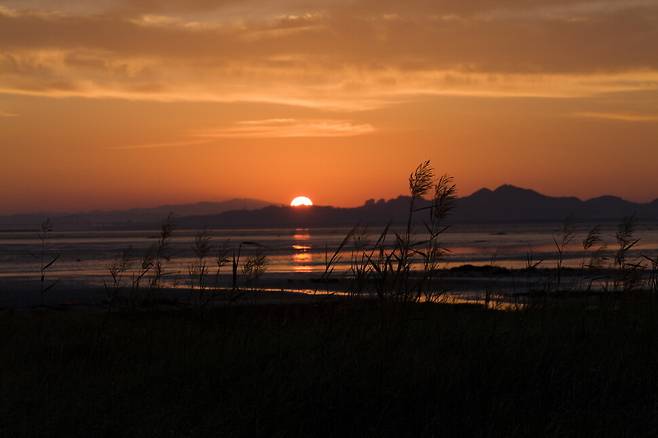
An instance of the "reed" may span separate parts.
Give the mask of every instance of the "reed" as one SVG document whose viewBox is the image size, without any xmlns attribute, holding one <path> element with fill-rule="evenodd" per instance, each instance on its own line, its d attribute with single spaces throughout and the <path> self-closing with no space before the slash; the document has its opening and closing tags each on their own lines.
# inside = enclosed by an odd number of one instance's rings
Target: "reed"
<svg viewBox="0 0 658 438">
<path fill-rule="evenodd" d="M 362 294 L 365 290 L 372 268 L 369 262 L 368 251 L 370 244 L 368 238 L 368 230 L 367 226 L 358 226 L 352 234 L 352 247 L 350 261 L 350 272 L 352 279 L 351 293 L 357 295 Z"/>
<path fill-rule="evenodd" d="M 444 256 L 449 250 L 441 243 L 441 236 L 450 228 L 444 222 L 456 206 L 456 186 L 452 177 L 443 174 L 434 185 L 434 194 L 430 209 L 430 217 L 428 222 L 424 222 L 425 229 L 429 237 L 425 241 L 421 241 L 418 246 L 422 248 L 413 251 L 421 257 L 422 269 L 417 288 L 417 299 L 423 298 L 427 301 L 433 301 L 443 291 L 433 289 L 433 282 L 439 272 L 440 266 Z"/>
<path fill-rule="evenodd" d="M 368 227 L 358 225 L 350 230 L 330 257 L 328 247 L 325 251 L 325 270 L 319 281 L 326 283 L 341 259 L 342 252 L 350 245 L 350 258 L 351 294 L 358 295 L 371 291 L 366 288 L 370 285 L 374 285 L 374 293 L 381 300 L 393 300 L 402 302 L 433 301 L 440 295 L 441 290 L 435 287 L 442 260 L 448 249 L 441 244 L 441 236 L 450 228 L 444 222 L 454 208 L 456 201 L 456 187 L 452 177 L 446 175 L 436 178 L 430 161 L 424 161 L 408 176 L 410 199 L 406 225 L 402 232 L 394 232 L 390 224 L 385 227 L 373 245 L 368 241 Z M 431 194 L 429 206 L 418 206 L 419 202 Z M 418 218 L 424 227 L 422 233 L 417 232 Z M 388 242 L 391 235 L 393 242 Z"/>
<path fill-rule="evenodd" d="M 132 271 L 129 299 L 132 307 L 147 304 L 153 300 L 154 293 L 161 289 L 163 278 L 171 273 L 165 271 L 165 264 L 171 260 L 170 247 L 170 243 L 175 227 L 174 218 L 173 214 L 169 214 L 165 220 L 161 225 L 157 242 L 150 246 L 145 250 L 140 258 L 136 268 Z M 143 282 L 147 283 L 144 289 Z"/>
<path fill-rule="evenodd" d="M 244 278 L 244 282 L 246 287 L 252 288 L 267 270 L 268 259 L 263 249 L 259 249 L 256 253 L 249 255 L 242 267 L 242 274 Z"/>
<path fill-rule="evenodd" d="M 637 287 L 640 279 L 640 274 L 644 267 L 642 263 L 633 260 L 629 260 L 629 253 L 641 240 L 635 237 L 635 233 L 637 224 L 637 219 L 634 214 L 623 219 L 618 226 L 616 237 L 618 247 L 614 259 L 617 270 L 617 274 L 615 280 L 615 290 L 632 291 Z"/>
<path fill-rule="evenodd" d="M 569 216 L 564 221 L 560 230 L 561 236 L 558 238 L 554 236 L 553 241 L 557 252 L 556 265 L 556 291 L 561 293 L 562 283 L 562 276 L 564 264 L 564 257 L 569 245 L 572 243 L 576 236 L 575 221 L 574 216 Z"/>
<path fill-rule="evenodd" d="M 353 296 L 376 296 L 379 300 L 403 302 L 436 301 L 447 292 L 441 277 L 447 272 L 443 264 L 450 251 L 443 242 L 443 236 L 450 228 L 448 220 L 457 203 L 457 187 L 452 177 L 445 175 L 437 177 L 430 161 L 423 161 L 408 177 L 409 205 L 403 227 L 397 229 L 390 224 L 383 228 L 377 239 L 371 238 L 369 226 L 360 224 L 351 228 L 333 251 L 325 247 L 323 273 L 313 282 L 320 284 L 335 281 L 336 270 L 345 255 L 349 256 L 347 272 L 342 272 L 350 286 L 344 291 Z M 656 261 L 652 257 L 631 258 L 631 252 L 640 240 L 634 237 L 637 219 L 633 216 L 627 217 L 620 223 L 615 237 L 617 246 L 613 257 L 609 258 L 601 227 L 597 225 L 588 230 L 580 244 L 584 254 L 578 270 L 565 267 L 578 235 L 574 216 L 568 216 L 561 225 L 560 233 L 552 238 L 555 249 L 555 269 L 538 270 L 544 259 L 537 260 L 531 249 L 527 253 L 524 272 L 529 291 L 541 280 L 544 292 L 591 291 L 596 288 L 606 291 L 654 290 L 658 288 Z M 241 296 L 242 287 L 252 288 L 267 270 L 268 261 L 266 248 L 256 242 L 244 241 L 234 246 L 229 241 L 215 245 L 208 230 L 202 230 L 195 235 L 192 250 L 194 258 L 187 268 L 190 290 L 206 291 L 211 268 L 215 266 L 213 293 L 207 295 L 206 303 L 222 290 L 220 285 L 223 268 L 230 266 L 231 276 L 231 301 Z M 132 273 L 131 290 L 132 302 L 139 301 L 143 304 L 153 292 L 159 289 L 165 276 L 178 273 L 165 271 L 166 262 L 170 261 L 170 241 L 174 228 L 173 217 L 169 216 L 162 224 L 158 241 L 144 252 Z M 117 296 L 120 279 L 129 270 L 119 262 L 109 267 L 110 280 L 106 285 L 108 296 Z M 494 296 L 497 285 L 486 286 L 486 297 Z M 147 283 L 147 299 L 140 298 L 144 282 Z M 569 287 L 565 286 L 565 272 L 569 272 Z M 50 265 L 42 263 L 45 272 Z M 214 265 L 210 258 L 214 252 Z"/>
<path fill-rule="evenodd" d="M 153 254 L 153 271 L 149 286 L 149 290 L 151 293 L 160 289 L 162 280 L 168 274 L 165 270 L 165 264 L 171 260 L 170 247 L 170 243 L 175 227 L 174 214 L 170 213 L 160 227 L 160 232 L 158 240 L 154 247 Z"/>
<path fill-rule="evenodd" d="M 37 236 L 40 242 L 39 261 L 39 275 L 40 279 L 39 284 L 39 290 L 41 306 L 44 306 L 46 301 L 46 294 L 50 291 L 57 285 L 58 281 L 49 281 L 47 277 L 54 265 L 59 259 L 61 255 L 60 253 L 52 254 L 49 247 L 51 235 L 53 230 L 53 226 L 50 218 L 46 218 L 40 225 L 40 229 Z"/>
<path fill-rule="evenodd" d="M 227 266 L 231 261 L 229 257 L 231 250 L 229 241 L 222 242 L 222 244 L 218 246 L 215 258 L 216 271 L 215 278 L 215 287 L 218 288 L 220 283 L 220 279 L 223 268 Z"/>
<path fill-rule="evenodd" d="M 526 253 L 525 260 L 525 271 L 528 272 L 536 271 L 537 269 L 544 261 L 543 259 L 537 260 L 536 261 L 535 255 L 532 249 L 530 247 Z"/>
<path fill-rule="evenodd" d="M 607 246 L 602 237 L 602 233 L 600 225 L 595 225 L 589 230 L 587 235 L 582 242 L 582 248 L 585 255 L 581 264 L 581 274 L 587 283 L 586 291 L 591 291 L 593 287 L 594 282 L 606 279 L 598 273 L 607 259 L 605 253 Z"/>
<path fill-rule="evenodd" d="M 124 286 L 123 283 L 124 277 L 130 269 L 131 263 L 131 256 L 132 248 L 127 249 L 122 251 L 120 255 L 112 262 L 108 268 L 109 273 L 111 278 L 110 282 L 104 281 L 104 288 L 106 293 L 107 307 L 108 312 L 112 312 L 116 301 L 119 298 L 120 292 Z"/>
<path fill-rule="evenodd" d="M 188 267 L 188 272 L 190 279 L 190 286 L 193 291 L 196 287 L 201 292 L 206 288 L 205 279 L 209 269 L 207 260 L 212 250 L 212 237 L 206 229 L 203 229 L 195 234 L 193 242 L 192 249 L 194 256 L 194 260 Z"/>
<path fill-rule="evenodd" d="M 350 229 L 336 249 L 330 254 L 328 246 L 325 246 L 325 256 L 324 271 L 320 278 L 320 282 L 328 282 L 330 278 L 334 272 L 337 265 L 341 260 L 342 258 L 341 254 L 344 249 L 352 238 L 356 231 L 357 227 L 356 226 Z"/>
<path fill-rule="evenodd" d="M 649 263 L 649 275 L 647 281 L 647 289 L 654 293 L 658 292 L 658 256 L 652 258 L 643 254 L 643 259 Z"/>
<path fill-rule="evenodd" d="M 230 300 L 236 300 L 241 294 L 240 283 L 241 275 L 245 286 L 250 287 L 266 272 L 268 261 L 264 246 L 256 242 L 250 241 L 243 241 L 238 246 L 232 250 L 232 290 L 233 296 Z M 241 260 L 243 256 L 243 250 L 249 248 L 253 250 L 252 254 L 248 254 L 246 260 L 242 265 Z"/>
</svg>

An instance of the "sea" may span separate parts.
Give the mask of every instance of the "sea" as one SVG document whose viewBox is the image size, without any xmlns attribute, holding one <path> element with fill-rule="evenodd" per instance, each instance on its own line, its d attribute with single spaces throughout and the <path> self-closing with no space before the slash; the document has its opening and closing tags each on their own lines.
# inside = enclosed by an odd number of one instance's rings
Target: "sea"
<svg viewBox="0 0 658 438">
<path fill-rule="evenodd" d="M 57 256 L 57 260 L 48 270 L 48 278 L 74 280 L 80 284 L 98 285 L 110 279 L 109 267 L 123 254 L 129 254 L 129 268 L 137 271 L 142 257 L 158 240 L 158 230 L 143 231 L 53 231 L 43 245 L 36 231 L 0 231 L 0 284 L 39 278 L 43 254 L 46 262 Z M 215 275 L 217 270 L 216 259 L 222 247 L 231 256 L 239 247 L 243 262 L 256 253 L 266 255 L 266 269 L 263 277 L 319 277 L 325 270 L 327 259 L 332 257 L 349 232 L 348 228 L 302 228 L 278 229 L 226 229 L 204 230 L 210 237 L 210 251 L 206 261 L 209 275 Z M 542 268 L 551 268 L 555 266 L 557 255 L 555 241 L 561 241 L 561 223 L 516 223 L 512 224 L 472 224 L 455 226 L 445 231 L 440 240 L 445 250 L 441 267 L 448 269 L 464 265 L 493 265 L 506 268 L 524 268 L 530 263 Z M 202 230 L 175 230 L 166 253 L 165 270 L 168 277 L 180 280 L 186 277 L 195 257 L 193 249 L 195 238 Z M 349 275 L 352 257 L 360 252 L 359 248 L 376 242 L 383 230 L 380 226 L 359 230 L 357 238 L 349 239 L 337 256 L 333 276 Z M 658 257 L 658 224 L 638 224 L 634 237 L 640 240 L 629 253 L 629 258 Z M 579 224 L 575 235 L 564 253 L 565 266 L 577 267 L 588 261 L 591 251 L 583 249 L 582 242 L 593 224 Z M 603 253 L 612 258 L 617 247 L 617 224 L 609 223 L 601 226 L 601 237 L 605 246 Z M 403 230 L 394 228 L 389 231 L 387 243 L 392 246 L 395 232 L 402 234 Z M 230 267 L 223 266 L 219 276 L 229 275 Z M 418 229 L 415 238 L 422 241 L 422 230 Z"/>
</svg>

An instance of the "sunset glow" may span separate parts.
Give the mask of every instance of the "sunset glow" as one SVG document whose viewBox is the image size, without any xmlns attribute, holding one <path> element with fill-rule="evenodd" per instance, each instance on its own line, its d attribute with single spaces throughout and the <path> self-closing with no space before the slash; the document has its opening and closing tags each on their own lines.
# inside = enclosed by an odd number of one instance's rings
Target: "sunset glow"
<svg viewBox="0 0 658 438">
<path fill-rule="evenodd" d="M 463 195 L 508 183 L 550 194 L 587 198 L 610 194 L 638 201 L 652 201 L 658 181 L 654 164 L 658 159 L 658 59 L 654 48 L 658 35 L 658 2 L 649 0 L 440 1 L 410 0 L 403 3 L 388 0 L 320 1 L 94 0 L 84 1 L 0 0 L 0 176 L 0 213 L 128 208 L 252 197 L 285 204 L 300 182 L 327 205 L 356 206 L 371 198 L 393 198 L 405 192 L 407 172 L 422 160 L 431 159 L 440 171 L 455 175 Z M 609 174 L 625 173 L 611 188 Z"/>
<path fill-rule="evenodd" d="M 3 436 L 372 436 L 640 436 L 656 428 L 658 293 L 658 0 L 0 0 L 0 327 L 10 327 L 1 349 L 11 355 L 1 364 Z"/>
</svg>

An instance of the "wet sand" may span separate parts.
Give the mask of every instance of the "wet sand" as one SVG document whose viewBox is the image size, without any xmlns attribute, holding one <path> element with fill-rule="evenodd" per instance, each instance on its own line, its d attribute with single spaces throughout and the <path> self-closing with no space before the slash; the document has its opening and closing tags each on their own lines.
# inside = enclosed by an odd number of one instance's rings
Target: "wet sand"
<svg viewBox="0 0 658 438">
<path fill-rule="evenodd" d="M 181 278 L 168 280 L 163 287 L 150 293 L 149 298 L 163 305 L 186 305 L 196 302 L 206 302 L 217 305 L 234 304 L 264 304 L 324 301 L 352 296 L 359 288 L 352 279 L 339 276 L 326 281 L 320 281 L 319 275 L 299 273 L 295 274 L 270 274 L 249 285 L 241 284 L 238 291 L 233 291 L 225 278 L 217 286 L 211 280 L 203 291 L 190 287 L 189 279 Z M 439 279 L 432 286 L 438 295 L 445 296 L 457 301 L 479 301 L 491 297 L 504 297 L 508 301 L 516 301 L 517 297 L 547 290 L 556 275 L 552 269 L 532 272 L 494 268 L 487 269 L 470 267 L 442 272 Z M 68 278 L 59 281 L 45 296 L 44 305 L 59 308 L 71 308 L 108 307 L 108 292 L 101 278 L 83 278 L 76 280 Z M 22 278 L 0 278 L 0 309 L 24 309 L 40 306 L 42 302 L 38 277 Z M 571 272 L 563 277 L 563 284 L 570 290 L 582 290 L 583 278 Z M 115 302 L 125 303 L 130 301 L 132 293 L 126 279 L 119 290 Z M 358 295 L 365 298 L 376 296 L 373 283 L 366 283 Z M 143 296 L 149 293 L 143 288 L 139 293 Z"/>
</svg>

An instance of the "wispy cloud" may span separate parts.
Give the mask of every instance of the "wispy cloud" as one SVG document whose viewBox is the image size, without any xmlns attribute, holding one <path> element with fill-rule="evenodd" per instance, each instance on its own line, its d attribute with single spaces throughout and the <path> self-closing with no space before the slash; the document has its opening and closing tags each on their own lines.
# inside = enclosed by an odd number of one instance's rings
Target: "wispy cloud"
<svg viewBox="0 0 658 438">
<path fill-rule="evenodd" d="M 586 20 L 594 16 L 603 16 L 631 9 L 650 9 L 656 6 L 656 0 L 626 0 L 622 1 L 616 0 L 587 0 L 585 1 L 557 2 L 544 1 L 528 2 L 523 8 L 517 4 L 516 7 L 503 7 L 491 10 L 485 10 L 485 12 L 476 15 L 484 19 L 512 19 L 516 20 L 525 19 L 536 19 L 574 21 L 581 21 Z"/>
<path fill-rule="evenodd" d="M 191 133 L 188 139 L 178 141 L 149 143 L 114 146 L 106 149 L 113 150 L 128 150 L 174 148 L 207 145 L 220 139 L 295 138 L 322 138 L 353 137 L 368 134 L 375 132 L 375 128 L 367 123 L 357 123 L 347 120 L 318 119 L 308 120 L 286 119 L 247 120 L 239 122 L 231 126 L 220 128 L 198 130 Z"/>
<path fill-rule="evenodd" d="M 658 122 L 658 114 L 623 113 L 605 112 L 578 112 L 571 115 L 575 117 L 608 120 L 626 122 Z"/>
<path fill-rule="evenodd" d="M 104 98 L 166 102 L 258 102 L 336 111 L 358 111 L 382 108 L 424 96 L 518 97 L 531 98 L 576 98 L 632 91 L 658 90 L 658 71 L 631 71 L 590 74 L 553 74 L 489 73 L 461 70 L 374 68 L 337 67 L 293 58 L 265 61 L 216 62 L 208 59 L 202 66 L 193 63 L 182 63 L 161 59 L 112 57 L 109 52 L 44 50 L 37 53 L 24 53 L 0 56 L 0 94 L 26 95 L 59 98 L 65 97 Z"/>
<path fill-rule="evenodd" d="M 0 111 L 0 117 L 8 118 L 11 117 L 18 117 L 19 115 L 20 114 L 4 111 Z"/>
<path fill-rule="evenodd" d="M 658 37 L 658 4 L 655 0 L 517 1 L 409 0 L 402 9 L 396 0 L 337 1 L 333 0 L 282 0 L 277 2 L 225 0 L 106 0 L 90 2 L 59 2 L 62 12 L 51 12 L 52 3 L 45 0 L 3 0 L 0 9 L 0 93 L 57 97 L 113 98 L 164 101 L 264 102 L 315 108 L 351 110 L 379 108 L 419 95 L 506 97 L 578 97 L 633 90 L 658 89 L 658 60 L 653 46 Z"/>
<path fill-rule="evenodd" d="M 2 5 L 0 5 L 0 16 L 12 17 L 14 18 L 19 16 L 19 15 L 16 10 L 7 7 Z"/>
<path fill-rule="evenodd" d="M 205 138 L 273 138 L 350 137 L 368 134 L 376 131 L 371 124 L 361 124 L 346 120 L 308 120 L 286 119 L 266 119 L 264 120 L 242 121 L 233 126 L 199 131 L 194 135 Z"/>
<path fill-rule="evenodd" d="M 113 150 L 135 150 L 146 149 L 175 148 L 206 145 L 221 139 L 298 138 L 326 138 L 349 137 L 368 134 L 376 131 L 373 126 L 365 123 L 361 124 L 346 120 L 316 119 L 312 120 L 301 120 L 286 118 L 275 118 L 271 119 L 242 121 L 230 126 L 219 128 L 198 130 L 191 133 L 189 138 L 177 141 L 113 146 L 106 149 Z"/>
</svg>

